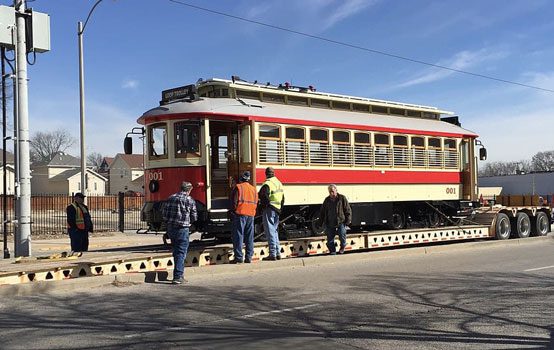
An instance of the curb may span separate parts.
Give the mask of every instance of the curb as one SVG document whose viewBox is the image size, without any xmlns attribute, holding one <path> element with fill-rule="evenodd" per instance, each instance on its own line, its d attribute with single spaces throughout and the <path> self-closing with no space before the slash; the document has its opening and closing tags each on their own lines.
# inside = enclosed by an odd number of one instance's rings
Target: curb
<svg viewBox="0 0 554 350">
<path fill-rule="evenodd" d="M 541 241 L 554 240 L 554 233 L 547 236 L 520 239 L 468 242 L 453 242 L 449 244 L 430 246 L 409 247 L 391 249 L 356 251 L 341 255 L 317 255 L 306 257 L 292 258 L 269 262 L 258 262 L 250 264 L 234 265 L 227 264 L 196 267 L 187 267 L 184 272 L 187 278 L 220 276 L 219 275 L 287 268 L 310 267 L 359 261 L 445 253 L 443 252 L 483 249 L 514 245 L 534 244 Z M 0 286 L 0 297 L 24 296 L 53 293 L 59 291 L 77 291 L 111 284 L 120 287 L 144 283 L 166 282 L 171 278 L 172 270 L 158 271 L 87 277 L 57 281 L 44 281 L 21 284 Z"/>
</svg>

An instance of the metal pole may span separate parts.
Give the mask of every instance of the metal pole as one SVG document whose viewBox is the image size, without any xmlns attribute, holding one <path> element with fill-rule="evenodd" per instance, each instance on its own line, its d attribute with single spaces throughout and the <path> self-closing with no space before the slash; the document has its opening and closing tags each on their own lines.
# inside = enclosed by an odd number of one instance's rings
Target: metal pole
<svg viewBox="0 0 554 350">
<path fill-rule="evenodd" d="M 84 71 L 83 48 L 83 23 L 78 21 L 78 37 L 79 59 L 79 78 L 80 100 L 80 146 L 81 168 L 81 192 L 86 195 L 86 165 L 85 142 L 85 105 L 84 82 Z"/>
<path fill-rule="evenodd" d="M 26 9 L 25 0 L 14 0 L 14 7 L 16 8 L 17 40 L 17 53 L 16 57 L 17 67 L 18 93 L 18 103 L 19 137 L 17 141 L 19 148 L 20 188 L 19 213 L 18 223 L 16 233 L 16 256 L 31 256 L 31 195 L 30 172 L 29 124 L 28 103 L 27 67 L 26 54 L 26 45 L 25 10 Z"/>
<path fill-rule="evenodd" d="M 3 255 L 4 259 L 10 258 L 10 253 L 8 248 L 7 239 L 7 181 L 6 162 L 7 164 L 6 155 L 7 157 L 6 146 L 7 129 L 6 127 L 7 119 L 6 96 L 6 89 L 5 84 L 6 84 L 5 61 L 5 47 L 1 47 L 1 63 L 2 85 L 2 124 L 3 140 L 2 144 L 3 152 L 3 194 L 2 201 L 3 223 L 2 230 L 3 228 Z"/>
</svg>

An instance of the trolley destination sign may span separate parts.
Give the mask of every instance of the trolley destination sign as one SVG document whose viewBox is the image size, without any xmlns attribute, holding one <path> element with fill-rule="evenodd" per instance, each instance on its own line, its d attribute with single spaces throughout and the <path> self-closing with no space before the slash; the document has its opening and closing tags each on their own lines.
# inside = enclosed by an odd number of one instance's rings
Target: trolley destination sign
<svg viewBox="0 0 554 350">
<path fill-rule="evenodd" d="M 162 91 L 162 100 L 160 104 L 168 103 L 172 101 L 179 100 L 187 98 L 194 98 L 197 91 L 195 84 L 187 85 Z"/>
</svg>

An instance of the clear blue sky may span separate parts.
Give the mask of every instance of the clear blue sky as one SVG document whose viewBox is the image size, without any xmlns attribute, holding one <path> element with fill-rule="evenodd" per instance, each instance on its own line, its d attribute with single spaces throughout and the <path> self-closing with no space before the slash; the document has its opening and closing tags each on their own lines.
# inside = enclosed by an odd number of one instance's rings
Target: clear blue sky
<svg viewBox="0 0 554 350">
<path fill-rule="evenodd" d="M 287 81 L 297 85 L 313 85 L 321 91 L 435 106 L 459 114 L 463 127 L 477 132 L 488 149 L 490 161 L 528 159 L 538 151 L 554 150 L 554 93 L 541 91 L 469 76 L 320 41 L 201 11 L 165 0 L 104 0 L 96 9 L 86 28 L 84 40 L 86 76 L 87 151 L 112 156 L 122 151 L 122 139 L 143 112 L 157 105 L 162 90 L 194 82 L 199 78 L 239 76 L 248 80 L 268 81 L 276 84 Z M 478 1 L 280 0 L 215 0 L 211 1 L 181 0 L 188 3 L 309 34 L 427 62 L 554 90 L 554 2 L 546 0 Z M 35 0 L 27 5 L 51 16 L 51 51 L 37 56 L 36 65 L 29 67 L 30 132 L 66 128 L 78 139 L 79 119 L 77 21 L 84 21 L 95 0 Z M 1 4 L 12 5 L 13 1 L 1 0 Z M 71 152 L 78 155 L 78 145 Z"/>
</svg>

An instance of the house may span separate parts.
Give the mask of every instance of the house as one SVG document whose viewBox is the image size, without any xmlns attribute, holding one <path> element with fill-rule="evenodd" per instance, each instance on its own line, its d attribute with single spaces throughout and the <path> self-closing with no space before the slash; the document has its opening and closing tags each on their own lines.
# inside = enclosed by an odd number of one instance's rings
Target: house
<svg viewBox="0 0 554 350">
<path fill-rule="evenodd" d="M 115 157 L 109 169 L 109 182 L 110 194 L 116 194 L 119 192 L 124 192 L 131 191 L 139 193 L 143 193 L 144 191 L 143 185 L 144 165 L 143 155 L 139 154 L 123 154 L 119 153 Z"/>
<path fill-rule="evenodd" d="M 109 169 L 112 163 L 113 163 L 114 157 L 104 157 L 101 164 L 100 165 L 97 170 L 98 173 L 104 177 L 108 179 L 109 179 Z M 106 187 L 106 193 L 110 193 L 109 186 L 109 182 L 108 180 Z"/>
<path fill-rule="evenodd" d="M 6 172 L 6 194 L 13 195 L 15 190 L 15 175 L 14 160 L 14 156 L 12 152 L 6 151 L 6 162 L 5 166 Z M 4 162 L 2 149 L 0 149 L 0 182 L 1 180 L 0 189 L 0 194 L 4 194 L 4 188 L 3 184 L 4 174 Z"/>
<path fill-rule="evenodd" d="M 50 162 L 38 163 L 31 164 L 31 190 L 32 194 L 65 194 L 70 195 L 76 192 L 82 192 L 81 179 L 81 168 L 80 159 L 63 153 L 59 151 Z M 98 196 L 103 196 L 105 193 L 107 179 L 91 169 L 87 167 L 86 180 L 87 185 L 86 189 L 87 195 Z"/>
</svg>

